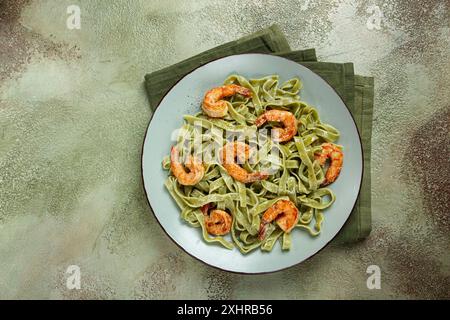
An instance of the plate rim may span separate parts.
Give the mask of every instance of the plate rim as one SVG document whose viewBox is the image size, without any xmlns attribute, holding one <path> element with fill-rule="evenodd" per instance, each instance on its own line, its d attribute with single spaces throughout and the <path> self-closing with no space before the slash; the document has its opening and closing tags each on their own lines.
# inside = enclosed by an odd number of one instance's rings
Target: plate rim
<svg viewBox="0 0 450 320">
<path fill-rule="evenodd" d="M 256 275 L 269 274 L 283 271 L 294 267 L 309 260 L 318 254 L 327 247 L 335 239 L 342 229 L 347 223 L 350 217 L 351 213 L 354 209 L 358 201 L 361 191 L 363 178 L 365 172 L 364 167 L 365 163 L 364 156 L 364 152 L 361 135 L 352 113 L 342 97 L 329 82 L 310 68 L 290 59 L 273 54 L 263 53 L 244 53 L 242 54 L 233 54 L 220 57 L 201 64 L 184 75 L 174 83 L 162 97 L 151 115 L 146 128 L 141 149 L 141 179 L 146 199 L 152 213 L 161 228 L 169 239 L 179 247 L 179 248 L 190 256 L 208 266 L 219 270 L 235 274 L 246 275 Z M 158 111 L 161 104 L 165 98 L 180 81 L 198 69 L 211 63 L 226 58 L 237 56 L 246 56 L 248 55 L 257 55 L 274 57 L 288 61 L 291 63 L 295 63 L 309 70 L 321 79 L 333 90 L 344 105 L 348 112 L 356 129 L 359 143 L 361 158 L 361 176 L 358 189 L 358 194 L 349 213 L 344 222 L 335 235 L 328 241 L 317 251 L 306 259 L 285 267 L 270 271 L 254 272 L 239 271 L 224 269 L 219 266 L 213 265 L 192 254 L 186 249 L 182 247 L 179 243 L 172 238 L 161 223 L 154 211 L 149 199 L 144 177 L 144 164 L 143 160 L 145 143 L 147 139 L 149 128 L 153 118 Z"/>
</svg>

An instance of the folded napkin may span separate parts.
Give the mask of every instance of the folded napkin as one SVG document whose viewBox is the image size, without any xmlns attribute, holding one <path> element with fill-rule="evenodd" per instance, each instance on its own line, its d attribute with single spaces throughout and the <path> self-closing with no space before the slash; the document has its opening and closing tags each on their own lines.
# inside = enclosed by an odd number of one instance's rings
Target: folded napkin
<svg viewBox="0 0 450 320">
<path fill-rule="evenodd" d="M 371 140 L 374 84 L 373 78 L 354 75 L 353 63 L 340 63 L 318 62 L 314 49 L 292 51 L 285 37 L 276 24 L 272 26 L 252 34 L 209 50 L 171 66 L 145 75 L 145 85 L 149 99 L 151 109 L 154 111 L 165 94 L 171 89 L 173 85 L 185 75 L 200 66 L 213 60 L 230 55 L 249 53 L 266 53 L 283 57 L 301 64 L 318 74 L 330 84 L 342 98 L 350 110 L 358 127 L 362 140 L 364 155 L 364 176 L 358 200 L 348 220 L 332 243 L 349 243 L 358 241 L 367 237 L 371 230 L 371 191 L 370 168 Z"/>
</svg>

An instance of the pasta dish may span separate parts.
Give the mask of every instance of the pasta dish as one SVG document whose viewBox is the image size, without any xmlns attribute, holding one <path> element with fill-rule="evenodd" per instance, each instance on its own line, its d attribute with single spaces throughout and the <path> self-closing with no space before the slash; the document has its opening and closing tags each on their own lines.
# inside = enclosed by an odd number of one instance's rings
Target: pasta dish
<svg viewBox="0 0 450 320">
<path fill-rule="evenodd" d="M 174 133 L 171 153 L 162 160 L 163 168 L 170 172 L 164 185 L 181 210 L 181 217 L 191 226 L 201 228 L 203 239 L 209 243 L 216 242 L 231 250 L 235 247 L 245 254 L 259 248 L 264 251 L 271 251 L 278 239 L 283 250 L 290 249 L 294 228 L 303 229 L 313 237 L 320 234 L 324 217 L 324 210 L 333 204 L 336 196 L 328 186 L 337 179 L 343 165 L 343 148 L 335 143 L 339 137 L 339 131 L 332 126 L 321 122 L 317 109 L 300 100 L 301 80 L 294 78 L 281 83 L 277 74 L 255 79 L 248 79 L 239 75 L 230 75 L 222 85 L 206 92 L 201 104 L 201 111 L 192 115 L 184 115 L 184 125 Z"/>
</svg>

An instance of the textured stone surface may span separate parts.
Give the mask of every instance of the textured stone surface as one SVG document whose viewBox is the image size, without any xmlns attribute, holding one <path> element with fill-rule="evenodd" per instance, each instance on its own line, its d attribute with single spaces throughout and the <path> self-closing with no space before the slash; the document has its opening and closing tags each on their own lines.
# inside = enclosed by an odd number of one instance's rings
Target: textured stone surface
<svg viewBox="0 0 450 320">
<path fill-rule="evenodd" d="M 450 200 L 449 171 L 450 48 L 449 7 L 448 1 L 365 1 L 361 0 L 333 1 L 147 1 L 1 0 L 0 10 L 0 298 L 137 298 L 425 298 L 450 298 L 450 251 L 449 230 Z M 171 64 L 204 50 L 267 26 L 278 23 L 294 48 L 315 47 L 321 60 L 354 62 L 357 73 L 374 75 L 376 79 L 373 143 L 373 232 L 368 240 L 354 245 L 328 247 L 307 262 L 282 272 L 259 276 L 247 276 L 225 273 L 206 266 L 187 255 L 169 240 L 150 213 L 141 184 L 140 169 L 141 144 L 150 113 L 142 83 L 145 73 Z M 67 290 L 65 269 L 72 264 L 80 265 L 82 273 L 82 290 Z M 372 264 L 380 266 L 382 273 L 382 290 L 368 290 L 366 286 L 366 267 Z M 81 30 L 66 29 L 66 7 L 77 3 L 81 9 Z M 376 4 L 383 14 L 380 30 L 369 30 L 365 24 L 372 14 L 366 10 Z"/>
</svg>

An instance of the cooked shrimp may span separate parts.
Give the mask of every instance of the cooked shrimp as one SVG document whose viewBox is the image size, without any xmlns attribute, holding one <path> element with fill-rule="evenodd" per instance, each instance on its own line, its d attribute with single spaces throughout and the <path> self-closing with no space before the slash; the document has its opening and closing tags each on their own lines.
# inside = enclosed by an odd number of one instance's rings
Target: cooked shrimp
<svg viewBox="0 0 450 320">
<path fill-rule="evenodd" d="M 267 228 L 270 223 L 275 220 L 278 225 L 284 232 L 289 233 L 295 226 L 298 220 L 298 210 L 294 203 L 288 200 L 279 200 L 263 214 L 260 225 L 259 235 L 259 239 L 263 241 L 266 236 Z"/>
<path fill-rule="evenodd" d="M 243 183 L 249 183 L 261 180 L 267 179 L 269 176 L 269 174 L 264 172 L 255 172 L 251 173 L 247 172 L 244 168 L 240 167 L 235 161 L 236 157 L 240 163 L 243 163 L 250 158 L 250 146 L 242 142 L 228 142 L 220 151 L 220 158 L 223 166 L 230 175 L 235 179 Z"/>
<path fill-rule="evenodd" d="M 323 143 L 322 146 L 322 150 L 320 154 L 315 154 L 315 158 L 321 166 L 324 166 L 328 157 L 330 160 L 330 165 L 325 175 L 325 179 L 322 185 L 324 186 L 329 184 L 335 181 L 339 175 L 342 168 L 343 162 L 343 153 L 341 149 L 337 145 L 330 143 Z"/>
<path fill-rule="evenodd" d="M 209 209 L 211 208 L 211 204 L 205 204 L 201 209 L 201 210 L 205 216 L 205 225 L 207 230 L 209 234 L 214 235 L 224 235 L 230 232 L 232 223 L 232 218 L 230 214 L 225 211 L 216 209 L 213 210 L 208 214 Z"/>
<path fill-rule="evenodd" d="M 177 179 L 180 184 L 185 185 L 195 185 L 203 178 L 205 171 L 203 164 L 197 159 L 190 155 L 187 158 L 185 166 L 188 170 L 187 172 L 184 167 L 179 160 L 179 155 L 177 149 L 174 147 L 172 147 L 170 161 L 171 159 L 170 168 L 172 173 Z"/>
<path fill-rule="evenodd" d="M 273 128 L 272 131 L 273 134 L 272 139 L 278 142 L 283 142 L 291 140 L 293 136 L 297 133 L 297 121 L 295 117 L 292 113 L 288 111 L 278 110 L 269 110 L 264 113 L 255 120 L 255 124 L 258 128 L 268 121 L 280 122 L 283 124 L 284 128 Z"/>
<path fill-rule="evenodd" d="M 202 104 L 202 108 L 205 113 L 210 117 L 217 118 L 222 118 L 227 114 L 228 110 L 228 106 L 227 101 L 220 99 L 227 97 L 237 94 L 240 94 L 249 98 L 252 94 L 251 90 L 247 88 L 233 84 L 232 84 L 214 88 L 208 91 L 205 96 Z"/>
</svg>

